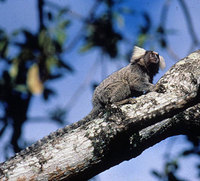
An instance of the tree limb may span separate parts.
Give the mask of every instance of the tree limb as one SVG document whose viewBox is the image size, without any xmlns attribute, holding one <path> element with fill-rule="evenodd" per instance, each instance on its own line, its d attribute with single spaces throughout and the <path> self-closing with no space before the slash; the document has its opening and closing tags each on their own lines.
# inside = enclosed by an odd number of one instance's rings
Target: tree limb
<svg viewBox="0 0 200 181">
<path fill-rule="evenodd" d="M 199 95 L 200 73 L 200 49 L 186 57 L 173 66 L 158 82 L 157 86 L 163 87 L 161 92 L 152 92 L 134 99 L 132 104 L 128 104 L 120 106 L 113 105 L 100 115 L 92 120 L 88 120 L 84 119 L 78 122 L 57 131 L 39 141 L 30 147 L 25 149 L 9 160 L 0 165 L 0 180 L 66 180 L 75 181 L 88 179 L 101 172 L 125 160 L 128 160 L 141 154 L 141 152 L 166 138 L 174 135 L 190 133 L 200 135 L 200 102 Z"/>
</svg>

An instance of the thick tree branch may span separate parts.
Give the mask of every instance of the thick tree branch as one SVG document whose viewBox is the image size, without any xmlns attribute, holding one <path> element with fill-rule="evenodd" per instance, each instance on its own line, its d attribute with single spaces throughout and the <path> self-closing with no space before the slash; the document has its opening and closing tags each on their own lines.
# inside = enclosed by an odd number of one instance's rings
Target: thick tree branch
<svg viewBox="0 0 200 181">
<path fill-rule="evenodd" d="M 121 162 L 132 158 L 138 156 L 141 152 L 168 137 L 175 135 L 192 133 L 199 135 L 200 125 L 200 102 L 199 95 L 200 73 L 200 51 L 196 51 L 173 66 L 160 80 L 156 85 L 162 88 L 162 93 L 152 92 L 132 100 L 133 103 L 120 106 L 113 105 L 98 117 L 92 120 L 88 120 L 84 119 L 78 122 L 57 131 L 39 141 L 35 144 L 19 153 L 14 157 L 0 165 L 0 180 L 16 180 L 20 179 L 27 180 L 82 180 L 87 179 Z"/>
</svg>

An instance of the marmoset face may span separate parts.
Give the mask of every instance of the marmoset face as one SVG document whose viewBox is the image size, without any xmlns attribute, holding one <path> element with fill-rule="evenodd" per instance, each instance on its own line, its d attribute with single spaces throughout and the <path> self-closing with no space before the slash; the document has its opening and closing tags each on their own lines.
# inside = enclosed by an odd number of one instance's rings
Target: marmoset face
<svg viewBox="0 0 200 181">
<path fill-rule="evenodd" d="M 156 52 L 150 51 L 148 52 L 147 50 L 147 55 L 146 55 L 150 65 L 151 63 L 155 64 L 158 64 L 160 60 L 159 54 Z"/>
</svg>

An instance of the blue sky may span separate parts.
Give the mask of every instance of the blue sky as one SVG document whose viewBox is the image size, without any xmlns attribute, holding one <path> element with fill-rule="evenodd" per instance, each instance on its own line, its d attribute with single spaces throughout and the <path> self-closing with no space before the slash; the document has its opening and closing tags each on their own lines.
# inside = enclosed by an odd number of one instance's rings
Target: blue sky
<svg viewBox="0 0 200 181">
<path fill-rule="evenodd" d="M 113 180 L 120 181 L 131 181 L 133 180 L 142 181 L 146 180 L 151 181 L 155 180 L 150 173 L 150 169 L 155 168 L 159 169 L 162 167 L 163 159 L 163 155 L 166 151 L 171 141 L 175 139 L 175 144 L 171 151 L 174 153 L 186 146 L 187 146 L 182 137 L 177 138 L 171 138 L 164 141 L 145 151 L 138 157 L 129 161 L 126 161 L 117 166 L 110 169 L 100 174 L 101 181 Z M 40 96 L 35 97 L 31 106 L 29 113 L 30 116 L 44 116 L 53 108 L 57 106 L 66 107 L 68 102 L 87 75 L 94 63 L 93 59 L 98 61 L 99 55 L 97 51 L 92 51 L 91 53 L 81 54 L 74 52 L 67 55 L 66 58 L 77 71 L 73 74 L 69 74 L 63 79 L 51 84 L 57 91 L 59 96 L 50 100 L 48 104 L 42 102 Z M 37 20 L 36 1 L 32 0 L 16 0 L 14 4 L 12 0 L 7 0 L 6 3 L 0 3 L 0 26 L 8 30 L 9 32 L 20 27 L 24 27 L 33 31 L 36 31 L 38 27 Z M 176 35 L 170 35 L 168 39 L 172 48 L 177 54 L 181 58 L 187 55 L 188 50 L 190 46 L 190 38 L 182 11 L 177 1 L 173 1 L 170 7 L 167 26 L 167 29 L 172 30 L 176 30 Z M 79 120 L 88 114 L 92 107 L 91 103 L 92 93 L 89 83 L 83 91 L 67 118 L 71 123 Z M 25 138 L 31 141 L 37 140 L 57 129 L 59 126 L 52 123 L 39 122 L 30 122 L 24 126 L 24 134 Z M 164 1 L 160 0 L 153 1 L 151 0 L 132 0 L 129 5 L 140 11 L 146 11 L 150 12 L 151 16 L 154 20 L 153 24 L 157 25 L 160 19 L 161 7 Z M 196 33 L 200 28 L 200 23 L 197 17 L 199 17 L 200 5 L 199 0 L 192 0 L 187 3 L 192 17 Z M 80 1 L 82 0 L 68 0 L 67 3 L 71 5 L 71 10 L 78 12 L 83 15 L 87 13 L 92 0 Z M 167 68 L 155 77 L 155 83 L 175 62 L 165 51 L 158 48 L 156 50 L 167 60 Z M 115 65 L 109 61 L 107 63 L 107 75 L 119 68 L 127 64 L 125 61 L 120 61 Z M 190 174 L 193 173 L 192 165 L 190 165 L 194 159 L 193 157 L 189 163 L 182 168 L 184 176 L 190 178 Z M 133 34 L 131 20 L 127 18 L 125 21 L 125 25 L 127 29 L 127 34 Z M 99 82 L 102 78 L 100 75 L 101 70 L 100 67 L 92 77 Z M 67 1 L 61 0 L 57 1 L 64 5 Z M 135 19 L 140 25 L 140 19 Z M 73 31 L 78 28 L 73 27 Z M 6 134 L 9 135 L 9 129 Z M 5 137 L 3 141 L 9 138 Z"/>
</svg>

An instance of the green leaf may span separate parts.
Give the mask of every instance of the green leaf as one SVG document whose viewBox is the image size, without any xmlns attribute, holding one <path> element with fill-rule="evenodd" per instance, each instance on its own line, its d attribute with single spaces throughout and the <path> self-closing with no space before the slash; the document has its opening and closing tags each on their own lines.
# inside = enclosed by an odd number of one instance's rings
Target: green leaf
<svg viewBox="0 0 200 181">
<path fill-rule="evenodd" d="M 45 49 L 47 53 L 52 51 L 52 41 L 46 30 L 44 30 L 40 32 L 39 37 L 39 45 L 44 48 L 44 51 Z"/>
<path fill-rule="evenodd" d="M 118 10 L 122 13 L 130 14 L 134 14 L 135 12 L 136 11 L 128 7 L 123 7 Z"/>
<path fill-rule="evenodd" d="M 0 41 L 0 56 L 4 58 L 5 56 L 6 58 L 8 47 L 8 42 L 6 41 Z"/>
<path fill-rule="evenodd" d="M 12 78 L 15 79 L 17 75 L 19 70 L 18 65 L 19 65 L 19 61 L 16 59 L 14 59 L 12 64 L 11 67 L 10 72 L 9 73 Z"/>
<path fill-rule="evenodd" d="M 85 44 L 85 45 L 81 47 L 80 52 L 83 53 L 91 49 L 94 45 L 92 42 L 87 42 L 87 44 Z"/>
<path fill-rule="evenodd" d="M 71 23 L 70 20 L 65 20 L 60 23 L 59 24 L 59 28 L 64 29 L 68 27 Z"/>
<path fill-rule="evenodd" d="M 16 36 L 20 34 L 20 30 L 16 30 L 11 33 L 13 34 L 11 35 Z"/>
<path fill-rule="evenodd" d="M 57 42 L 61 45 L 63 45 L 63 43 L 64 43 L 66 39 L 66 35 L 65 31 L 57 30 L 56 33 Z"/>
<path fill-rule="evenodd" d="M 118 13 L 114 13 L 114 18 L 116 19 L 118 26 L 122 28 L 122 26 L 123 28 L 125 23 L 124 22 L 124 17 Z"/>
<path fill-rule="evenodd" d="M 51 69 L 54 67 L 58 65 L 58 61 L 57 58 L 53 57 L 55 56 L 51 56 L 47 58 L 45 64 L 46 62 L 46 67 L 49 73 L 50 71 L 51 73 Z"/>
<path fill-rule="evenodd" d="M 39 46 L 42 47 L 43 53 L 46 55 L 53 55 L 55 53 L 56 49 L 51 38 L 47 32 L 45 31 L 47 30 L 44 30 L 40 32 L 39 37 Z"/>
<path fill-rule="evenodd" d="M 141 47 L 142 47 L 147 39 L 148 35 L 147 37 L 147 34 L 141 34 L 138 36 L 137 45 Z"/>
<path fill-rule="evenodd" d="M 23 92 L 24 93 L 29 92 L 27 90 L 27 86 L 23 84 L 20 84 L 16 85 L 14 89 L 19 92 Z"/>
<path fill-rule="evenodd" d="M 59 18 L 64 14 L 69 12 L 69 8 L 68 7 L 64 7 L 66 8 L 61 9 L 58 14 L 58 18 Z"/>
<path fill-rule="evenodd" d="M 42 46 L 44 45 L 46 37 L 46 30 L 45 32 L 44 30 L 40 32 L 39 37 L 39 45 Z"/>
</svg>

